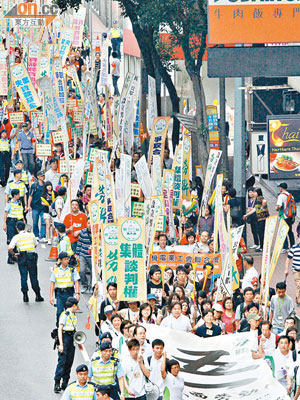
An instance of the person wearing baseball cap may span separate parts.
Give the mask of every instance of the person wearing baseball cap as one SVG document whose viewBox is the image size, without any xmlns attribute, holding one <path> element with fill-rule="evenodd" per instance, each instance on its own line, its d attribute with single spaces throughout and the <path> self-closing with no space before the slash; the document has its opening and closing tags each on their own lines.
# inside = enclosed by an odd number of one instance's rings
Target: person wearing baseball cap
<svg viewBox="0 0 300 400">
<path fill-rule="evenodd" d="M 293 223 L 295 222 L 295 218 L 296 214 L 295 215 L 289 215 L 289 211 L 292 212 L 294 208 L 290 206 L 295 203 L 294 197 L 287 191 L 288 187 L 287 183 L 283 182 L 278 185 L 280 192 L 277 199 L 276 206 L 276 211 L 278 211 L 279 218 L 283 218 L 289 227 L 288 235 L 290 246 L 288 246 L 288 241 L 287 236 L 283 246 L 282 253 L 288 252 L 288 249 L 294 246 L 295 240 L 293 230 Z M 295 212 L 296 213 L 296 209 Z"/>
<path fill-rule="evenodd" d="M 88 367 L 84 364 L 80 364 L 76 369 L 76 373 L 77 377 L 76 381 L 74 381 L 67 387 L 61 400 L 79 399 L 83 398 L 87 400 L 97 400 L 96 391 L 96 387 L 92 382 L 88 382 Z"/>
</svg>

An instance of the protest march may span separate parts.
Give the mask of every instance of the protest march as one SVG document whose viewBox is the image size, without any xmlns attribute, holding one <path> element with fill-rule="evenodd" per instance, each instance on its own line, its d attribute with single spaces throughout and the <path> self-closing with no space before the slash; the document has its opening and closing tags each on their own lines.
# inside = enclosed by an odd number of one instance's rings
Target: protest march
<svg viewBox="0 0 300 400">
<path fill-rule="evenodd" d="M 47 18 L 11 17 L 12 2 L 2 1 L 2 39 L 0 49 L 0 178 L 2 205 L 2 269 L 7 276 L 2 283 L 13 295 L 13 301 L 3 296 L 1 321 L 7 328 L 3 337 L 16 328 L 8 314 L 11 307 L 27 318 L 33 330 L 21 329 L 24 343 L 42 354 L 51 353 L 53 362 L 43 362 L 27 353 L 14 360 L 22 373 L 30 362 L 46 376 L 42 393 L 35 392 L 33 379 L 29 391 L 23 394 L 25 399 L 98 399 L 175 400 L 196 399 L 219 400 L 280 400 L 300 398 L 300 323 L 299 319 L 300 291 L 300 246 L 300 226 L 295 198 L 289 191 L 289 181 L 277 179 L 277 196 L 272 195 L 251 172 L 249 143 L 245 143 L 246 162 L 245 202 L 238 197 L 231 173 L 225 176 L 220 166 L 224 152 L 221 146 L 209 146 L 207 163 L 201 168 L 193 162 L 193 133 L 181 122 L 179 139 L 176 147 L 172 141 L 173 116 L 158 113 L 156 82 L 153 76 L 146 76 L 147 88 L 146 124 L 142 123 L 141 77 L 132 71 L 124 73 L 123 34 L 118 14 L 109 28 L 93 41 L 87 19 L 87 5 Z M 24 383 L 14 380 L 14 386 L 23 388 Z"/>
</svg>

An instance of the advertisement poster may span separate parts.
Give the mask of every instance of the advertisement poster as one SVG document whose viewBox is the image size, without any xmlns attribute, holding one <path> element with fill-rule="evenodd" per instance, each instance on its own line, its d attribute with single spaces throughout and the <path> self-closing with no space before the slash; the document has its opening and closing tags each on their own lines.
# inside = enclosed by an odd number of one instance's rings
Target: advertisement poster
<svg viewBox="0 0 300 400">
<path fill-rule="evenodd" d="M 269 179 L 271 180 L 294 179 L 300 177 L 300 117 L 296 115 L 290 115 L 286 116 L 276 116 L 268 117 L 267 123 L 268 127 L 269 149 Z"/>
</svg>

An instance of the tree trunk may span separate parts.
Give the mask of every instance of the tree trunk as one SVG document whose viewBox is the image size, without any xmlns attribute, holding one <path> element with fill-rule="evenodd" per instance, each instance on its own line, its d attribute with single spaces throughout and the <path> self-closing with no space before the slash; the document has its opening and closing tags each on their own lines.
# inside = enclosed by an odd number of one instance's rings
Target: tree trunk
<svg viewBox="0 0 300 400">
<path fill-rule="evenodd" d="M 207 122 L 206 110 L 203 104 L 203 98 L 204 94 L 200 75 L 197 74 L 193 71 L 188 71 L 190 77 L 192 82 L 196 106 L 196 120 L 197 134 L 192 134 L 192 159 L 193 177 L 195 176 L 196 170 L 195 165 L 202 165 L 202 169 L 205 174 L 207 166 L 208 160 L 208 155 L 207 142 L 209 141 L 207 135 L 207 129 L 205 125 L 205 119 Z M 205 104 L 205 97 L 204 102 Z"/>
</svg>

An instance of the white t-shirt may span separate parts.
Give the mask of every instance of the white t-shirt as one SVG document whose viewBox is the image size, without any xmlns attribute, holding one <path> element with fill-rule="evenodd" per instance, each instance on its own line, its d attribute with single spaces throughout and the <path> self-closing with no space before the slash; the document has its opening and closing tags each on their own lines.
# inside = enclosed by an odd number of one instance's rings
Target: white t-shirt
<svg viewBox="0 0 300 400">
<path fill-rule="evenodd" d="M 243 278 L 242 285 L 242 290 L 243 290 L 248 287 L 250 287 L 253 289 L 255 288 L 251 282 L 254 277 L 255 277 L 258 279 L 259 279 L 259 275 L 255 268 L 253 267 L 252 267 L 248 270 L 247 270 Z"/>
<path fill-rule="evenodd" d="M 64 206 L 64 199 L 60 197 L 57 197 L 55 201 L 55 208 L 56 212 L 57 212 L 59 208 L 62 212 L 62 210 Z M 54 218 L 54 222 L 63 222 L 58 216 Z"/>
<path fill-rule="evenodd" d="M 130 356 L 125 358 L 122 362 L 122 366 L 124 370 L 126 377 L 124 378 L 128 381 L 129 379 L 128 385 L 131 392 L 134 393 L 135 397 L 140 397 L 144 395 L 145 395 L 145 384 L 146 382 L 145 377 L 140 367 L 138 362 L 134 360 Z M 129 395 L 128 397 L 131 398 L 135 398 Z"/>
<path fill-rule="evenodd" d="M 169 395 L 170 400 L 182 400 L 183 398 L 184 383 L 184 379 L 179 375 L 176 377 L 174 376 L 170 373 L 168 373 L 164 382 L 165 385 L 170 394 L 170 397 Z"/>
<path fill-rule="evenodd" d="M 291 373 L 292 368 L 293 370 L 293 363 L 292 354 L 291 350 L 287 355 L 283 355 L 280 350 L 279 348 L 273 350 L 269 349 L 265 350 L 265 355 L 270 357 L 273 358 L 274 364 L 274 372 L 275 378 L 279 381 L 277 382 L 281 383 L 286 389 L 288 385 L 286 378 L 286 375 Z"/>
<path fill-rule="evenodd" d="M 145 365 L 148 370 L 150 370 L 150 381 L 154 383 L 159 387 L 160 391 L 160 396 L 162 396 L 164 391 L 165 385 L 165 383 L 162 377 L 161 370 L 161 366 L 163 359 L 163 357 L 157 360 L 154 356 L 152 356 L 149 365 L 148 357 L 145 361 Z"/>
<path fill-rule="evenodd" d="M 57 172 L 53 172 L 50 168 L 45 174 L 45 181 L 50 181 L 52 183 L 53 187 L 54 191 L 57 185 L 58 187 L 60 176 L 61 175 Z"/>
<path fill-rule="evenodd" d="M 162 320 L 161 326 L 182 331 L 188 332 L 192 330 L 192 327 L 189 318 L 181 314 L 178 318 L 175 318 L 172 314 Z"/>
<path fill-rule="evenodd" d="M 125 308 L 127 309 L 120 310 L 119 313 L 124 319 L 128 319 L 129 320 L 133 323 L 136 323 L 138 321 L 139 317 L 139 311 L 134 312 L 129 308 Z"/>
<path fill-rule="evenodd" d="M 283 205 L 283 210 L 286 206 L 287 198 L 289 194 L 286 190 L 285 192 L 279 194 L 278 198 L 277 199 L 276 206 L 282 207 Z M 285 215 L 283 214 L 284 219 L 286 219 Z"/>
</svg>

